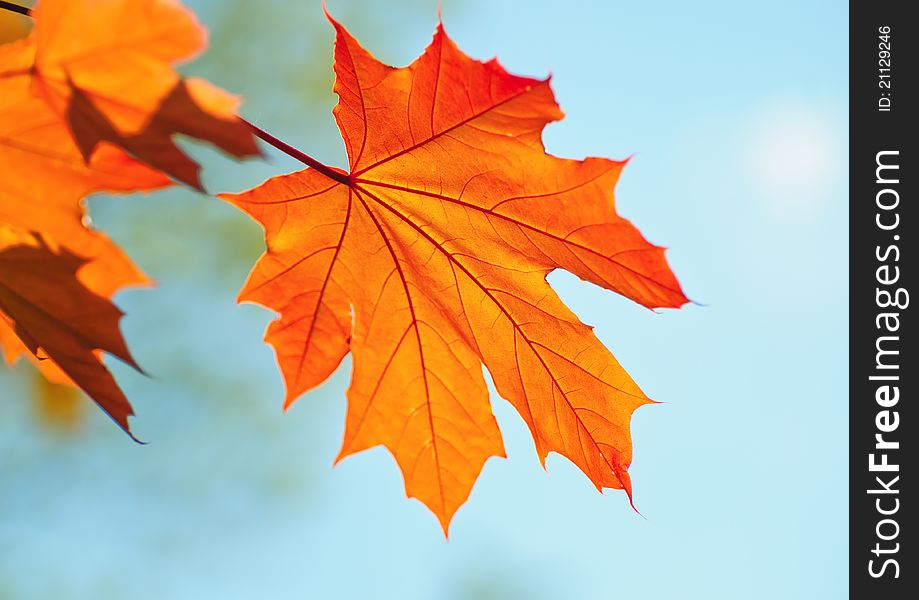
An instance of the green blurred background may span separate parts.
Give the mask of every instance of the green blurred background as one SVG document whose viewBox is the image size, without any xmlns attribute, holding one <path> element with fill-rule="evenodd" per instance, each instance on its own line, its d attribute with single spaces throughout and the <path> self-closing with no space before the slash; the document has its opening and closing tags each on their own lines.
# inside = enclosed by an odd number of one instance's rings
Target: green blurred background
<svg viewBox="0 0 919 600">
<path fill-rule="evenodd" d="M 570 463 L 554 455 L 543 473 L 525 426 L 506 401 L 493 399 L 510 458 L 490 461 L 445 542 L 434 517 L 415 501 L 406 501 L 395 462 L 379 448 L 330 466 L 341 442 L 350 359 L 323 387 L 306 395 L 286 414 L 281 412 L 282 385 L 271 350 L 260 341 L 271 313 L 234 299 L 263 246 L 260 228 L 231 206 L 180 187 L 150 195 L 91 199 L 92 218 L 159 282 L 155 289 L 120 293 L 124 334 L 149 379 L 111 360 L 111 367 L 136 408 L 135 432 L 150 445 L 136 446 L 84 398 L 71 415 L 60 391 L 41 388 L 28 364 L 0 370 L 0 599 L 219 598 L 577 599 L 582 598 L 840 598 L 846 590 L 846 282 L 847 4 L 829 1 L 750 3 L 719 1 L 650 3 L 446 0 L 442 12 L 448 33 L 473 57 L 498 56 L 511 71 L 534 76 L 549 73 L 567 119 L 546 131 L 547 148 L 559 156 L 634 156 L 618 189 L 618 207 L 654 241 L 672 248 L 667 254 L 691 298 L 702 304 L 658 315 L 560 272 L 550 276 L 562 296 L 616 354 L 649 395 L 667 404 L 641 409 L 634 418 L 635 457 L 632 472 L 640 518 L 619 491 L 600 495 Z M 188 1 L 211 32 L 210 49 L 183 70 L 243 95 L 245 117 L 330 165 L 345 165 L 344 149 L 332 117 L 332 32 L 317 2 Z M 384 62 L 409 63 L 428 42 L 437 20 L 437 1 L 369 2 L 330 0 L 330 11 Z M 238 191 L 302 165 L 267 147 L 268 160 L 237 164 L 200 144 L 184 143 L 203 165 L 209 191 Z"/>
</svg>

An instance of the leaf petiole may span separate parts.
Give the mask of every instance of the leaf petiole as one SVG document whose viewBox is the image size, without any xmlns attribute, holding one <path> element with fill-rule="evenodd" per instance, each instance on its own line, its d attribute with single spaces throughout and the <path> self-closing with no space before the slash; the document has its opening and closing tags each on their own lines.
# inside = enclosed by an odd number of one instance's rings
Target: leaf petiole
<svg viewBox="0 0 919 600">
<path fill-rule="evenodd" d="M 330 167 L 320 162 L 277 138 L 241 117 L 238 117 L 244 124 L 248 126 L 257 137 L 281 151 L 311 167 L 326 176 L 340 183 L 347 185 L 351 185 L 351 179 L 349 175 L 341 170 Z"/>
</svg>

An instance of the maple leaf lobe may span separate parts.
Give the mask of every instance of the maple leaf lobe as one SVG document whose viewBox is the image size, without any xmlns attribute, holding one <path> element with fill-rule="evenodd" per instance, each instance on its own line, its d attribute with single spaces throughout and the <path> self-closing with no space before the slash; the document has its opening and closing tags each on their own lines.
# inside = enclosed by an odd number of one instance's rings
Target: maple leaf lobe
<svg viewBox="0 0 919 600">
<path fill-rule="evenodd" d="M 129 135 L 122 134 L 79 88 L 71 84 L 70 100 L 67 112 L 68 125 L 84 159 L 88 162 L 99 143 L 107 141 L 127 151 L 130 155 L 184 183 L 204 192 L 199 176 L 200 166 L 183 153 L 172 139 L 172 135 L 178 133 L 209 141 L 226 152 L 238 158 L 257 155 L 258 150 L 247 126 L 237 118 L 217 116 L 201 108 L 189 91 L 189 83 L 201 88 L 203 83 L 197 80 L 181 80 L 164 98 L 143 130 Z"/>
<path fill-rule="evenodd" d="M 107 414 L 132 438 L 127 418 L 134 414 L 128 401 L 101 360 L 100 351 L 112 354 L 137 370 L 142 371 L 130 353 L 119 330 L 119 322 L 123 314 L 113 303 L 87 288 L 78 278 L 78 272 L 86 261 L 65 249 L 53 250 L 38 236 L 33 243 L 0 244 L 0 315 L 6 315 L 18 338 L 38 359 L 53 361 L 66 377 L 86 391 Z"/>
</svg>

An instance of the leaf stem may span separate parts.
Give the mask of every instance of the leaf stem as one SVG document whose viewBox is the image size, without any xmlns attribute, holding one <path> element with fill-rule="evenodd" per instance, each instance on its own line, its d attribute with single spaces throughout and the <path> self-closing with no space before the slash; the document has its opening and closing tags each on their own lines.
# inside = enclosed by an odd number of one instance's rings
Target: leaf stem
<svg viewBox="0 0 919 600">
<path fill-rule="evenodd" d="M 241 117 L 237 117 L 251 129 L 256 136 L 272 146 L 311 167 L 326 176 L 340 183 L 347 185 L 351 185 L 351 179 L 349 175 L 341 170 L 330 167 L 322 163 L 282 141 Z"/>
<path fill-rule="evenodd" d="M 16 13 L 26 16 L 31 16 L 31 10 L 29 7 L 23 6 L 2 0 L 0 0 L 0 8 Z"/>
</svg>

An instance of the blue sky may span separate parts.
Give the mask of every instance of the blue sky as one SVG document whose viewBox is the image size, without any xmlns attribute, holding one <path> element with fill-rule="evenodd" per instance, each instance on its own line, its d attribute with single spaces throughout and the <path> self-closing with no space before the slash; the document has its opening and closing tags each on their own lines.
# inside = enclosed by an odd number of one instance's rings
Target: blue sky
<svg viewBox="0 0 919 600">
<path fill-rule="evenodd" d="M 184 190 L 91 202 L 95 223 L 116 238 L 159 283 L 157 289 L 121 293 L 126 338 L 151 379 L 111 365 L 138 410 L 135 428 L 149 446 L 134 446 L 96 411 L 88 409 L 78 430 L 62 433 L 39 423 L 33 412 L 28 367 L 0 374 L 0 598 L 397 598 L 401 599 L 544 598 L 839 598 L 846 590 L 847 497 L 847 4 L 842 2 L 531 2 L 447 0 L 442 8 L 446 29 L 464 51 L 480 59 L 497 55 L 512 72 L 540 76 L 549 72 L 566 119 L 548 128 L 545 141 L 552 154 L 633 157 L 617 189 L 617 207 L 653 241 L 669 247 L 668 258 L 695 305 L 655 314 L 562 272 L 549 277 L 563 298 L 595 330 L 650 396 L 666 404 L 640 409 L 633 420 L 635 501 L 645 518 L 632 511 L 621 491 L 599 495 L 581 473 L 557 455 L 541 470 L 526 428 L 505 400 L 493 400 L 510 459 L 490 461 L 445 542 L 434 517 L 415 501 L 406 501 L 395 461 L 379 448 L 331 466 L 341 440 L 350 362 L 286 414 L 281 413 L 282 385 L 271 351 L 260 340 L 271 314 L 255 306 L 236 306 L 234 296 L 261 247 L 259 227 L 225 203 Z M 243 115 L 327 163 L 344 165 L 344 151 L 331 116 L 331 32 L 317 3 L 235 3 L 190 1 L 212 33 L 212 51 L 186 68 L 244 95 Z M 436 22 L 437 2 L 372 3 L 330 0 L 330 10 L 384 61 L 405 65 L 427 44 Z M 269 162 L 234 163 L 199 145 L 187 145 L 205 163 L 205 182 L 212 190 L 238 191 L 299 165 L 271 150 Z"/>
</svg>

